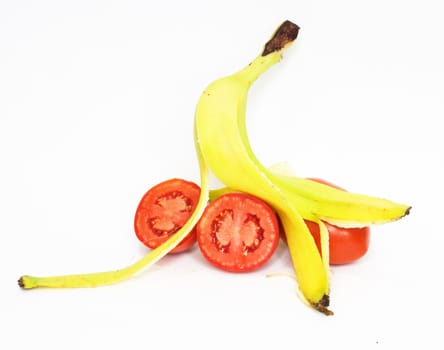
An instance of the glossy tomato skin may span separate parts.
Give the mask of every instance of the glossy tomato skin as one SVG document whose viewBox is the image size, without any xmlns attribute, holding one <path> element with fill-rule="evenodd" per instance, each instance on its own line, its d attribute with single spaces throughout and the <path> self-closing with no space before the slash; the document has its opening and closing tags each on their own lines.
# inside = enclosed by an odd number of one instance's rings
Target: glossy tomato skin
<svg viewBox="0 0 444 350">
<path fill-rule="evenodd" d="M 345 264 L 353 262 L 364 256 L 368 250 L 370 241 L 370 227 L 352 228 L 345 228 L 336 226 L 325 222 L 327 228 L 329 233 L 330 265 L 336 265 Z M 316 223 L 306 220 L 306 223 L 315 241 L 319 251 L 321 251 L 320 240 L 320 234 L 319 227 Z M 317 178 L 310 178 L 310 179 L 330 186 L 339 189 L 344 190 L 344 189 L 324 180 Z"/>
<path fill-rule="evenodd" d="M 145 245 L 149 248 L 154 249 L 164 242 L 182 227 L 196 208 L 200 193 L 200 187 L 192 182 L 177 178 L 173 178 L 160 183 L 156 185 L 147 191 L 140 201 L 135 214 L 134 223 L 134 227 L 137 238 Z M 196 229 L 195 228 L 169 253 L 179 253 L 190 249 L 196 241 Z"/>
<path fill-rule="evenodd" d="M 369 249 L 370 231 L 369 227 L 355 228 L 343 228 L 324 222 L 329 232 L 330 264 L 334 265 L 348 264 L 357 260 L 364 256 Z M 315 223 L 307 220 L 306 223 L 315 241 L 319 251 L 321 251 L 319 226 Z"/>
<path fill-rule="evenodd" d="M 243 193 L 228 193 L 217 198 L 208 205 L 197 225 L 197 241 L 203 256 L 213 265 L 223 270 L 233 272 L 249 272 L 257 269 L 264 265 L 271 257 L 277 248 L 279 241 L 279 229 L 278 220 L 273 210 L 263 201 L 253 196 Z"/>
</svg>

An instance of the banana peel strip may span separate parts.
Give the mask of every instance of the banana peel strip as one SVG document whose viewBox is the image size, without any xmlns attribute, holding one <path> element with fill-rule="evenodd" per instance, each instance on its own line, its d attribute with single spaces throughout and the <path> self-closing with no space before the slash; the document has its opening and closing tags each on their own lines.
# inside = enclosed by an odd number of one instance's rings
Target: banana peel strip
<svg viewBox="0 0 444 350">
<path fill-rule="evenodd" d="M 196 146 L 196 153 L 198 158 L 199 164 L 201 183 L 201 191 L 196 208 L 184 226 L 168 239 L 168 240 L 133 264 L 121 269 L 111 271 L 81 274 L 76 274 L 45 277 L 38 277 L 25 275 L 20 278 L 18 282 L 21 287 L 25 289 L 40 288 L 77 288 L 94 287 L 117 283 L 134 275 L 144 269 L 149 267 L 157 262 L 180 243 L 195 226 L 203 213 L 209 199 L 209 172 L 199 148 Z"/>
</svg>

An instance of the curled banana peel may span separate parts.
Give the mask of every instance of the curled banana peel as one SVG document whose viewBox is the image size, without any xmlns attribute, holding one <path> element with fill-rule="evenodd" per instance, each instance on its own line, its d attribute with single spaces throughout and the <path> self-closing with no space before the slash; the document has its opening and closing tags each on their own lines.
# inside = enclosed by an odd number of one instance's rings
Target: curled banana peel
<svg viewBox="0 0 444 350">
<path fill-rule="evenodd" d="M 119 282 L 152 265 L 177 246 L 197 223 L 210 199 L 228 191 L 239 191 L 248 193 L 258 197 L 270 204 L 277 212 L 284 228 L 300 292 L 304 301 L 313 308 L 327 315 L 334 314 L 329 309 L 329 279 L 328 232 L 322 221 L 344 226 L 363 226 L 394 221 L 409 213 L 410 207 L 383 199 L 341 191 L 313 181 L 296 177 L 273 169 L 268 169 L 259 162 L 251 149 L 246 130 L 245 120 L 248 91 L 253 82 L 270 67 L 280 61 L 282 52 L 296 39 L 300 27 L 289 21 L 284 21 L 266 44 L 261 54 L 248 65 L 236 73 L 214 81 L 203 92 L 198 102 L 195 115 L 194 134 L 196 153 L 199 164 L 201 183 L 201 192 L 196 209 L 183 227 L 167 241 L 134 263 L 126 267 L 111 271 L 81 274 L 41 277 L 25 275 L 18 280 L 19 286 L 25 289 L 40 288 L 70 288 L 95 287 Z M 304 218 L 320 224 L 322 254 L 319 254 L 314 240 L 305 224 Z M 209 183 L 210 170 L 226 187 L 210 192 Z"/>
<path fill-rule="evenodd" d="M 338 190 L 314 181 L 287 175 L 266 168 L 260 163 L 251 149 L 246 130 L 245 120 L 248 91 L 253 82 L 270 67 L 280 61 L 282 52 L 296 39 L 300 27 L 289 21 L 285 21 L 277 30 L 265 47 L 262 53 L 244 68 L 236 73 L 215 81 L 206 88 L 198 103 L 195 116 L 195 129 L 196 145 L 209 169 L 227 187 L 211 193 L 211 198 L 228 191 L 242 191 L 258 197 L 270 204 L 278 213 L 286 234 L 288 245 L 300 291 L 306 303 L 327 316 L 333 312 L 328 309 L 329 301 L 328 231 L 322 221 L 344 226 L 364 226 L 397 220 L 410 212 L 410 207 L 387 200 Z M 319 254 L 314 240 L 305 224 L 304 218 L 316 222 L 320 225 L 322 249 L 323 255 Z"/>
</svg>

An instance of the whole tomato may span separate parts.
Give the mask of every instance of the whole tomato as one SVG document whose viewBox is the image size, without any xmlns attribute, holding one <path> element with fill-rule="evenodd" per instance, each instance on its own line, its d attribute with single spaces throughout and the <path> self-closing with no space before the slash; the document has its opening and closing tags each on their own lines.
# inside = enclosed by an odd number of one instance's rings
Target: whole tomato
<svg viewBox="0 0 444 350">
<path fill-rule="evenodd" d="M 336 265 L 345 264 L 353 262 L 364 256 L 368 250 L 370 239 L 370 227 L 350 228 L 346 228 L 337 226 L 324 222 L 329 232 L 330 265 Z M 319 251 L 321 251 L 320 242 L 320 232 L 319 227 L 316 223 L 306 220 L 306 223 L 311 233 L 314 238 Z M 344 189 L 337 186 L 327 181 L 317 178 L 309 178 L 312 180 L 344 191 Z"/>
</svg>

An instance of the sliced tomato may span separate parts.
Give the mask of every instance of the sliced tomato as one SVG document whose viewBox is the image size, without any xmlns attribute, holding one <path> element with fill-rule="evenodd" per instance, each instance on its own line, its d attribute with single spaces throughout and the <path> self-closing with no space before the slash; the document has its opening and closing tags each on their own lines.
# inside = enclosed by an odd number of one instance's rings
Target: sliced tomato
<svg viewBox="0 0 444 350">
<path fill-rule="evenodd" d="M 136 235 L 141 242 L 151 249 L 155 249 L 175 233 L 184 225 L 191 215 L 196 207 L 200 193 L 200 187 L 192 182 L 181 179 L 173 178 L 160 183 L 148 190 L 142 198 L 137 208 L 134 221 L 134 226 Z M 196 241 L 196 230 L 194 229 L 169 253 L 177 253 L 182 252 L 192 247 Z"/>
<path fill-rule="evenodd" d="M 243 193 L 228 193 L 217 198 L 208 205 L 197 225 L 197 237 L 198 245 L 203 255 L 210 263 L 223 270 L 234 272 L 247 272 L 257 269 L 262 266 L 269 260 L 276 249 L 279 241 L 279 227 L 277 218 L 273 210 L 263 201 L 253 196 Z"/>
<path fill-rule="evenodd" d="M 352 228 L 345 228 L 336 226 L 325 222 L 327 228 L 329 233 L 330 265 L 336 265 L 350 263 L 359 259 L 365 255 L 369 248 L 370 234 L 370 227 Z M 319 251 L 321 251 L 319 225 L 313 222 L 307 220 L 306 223 L 311 233 L 314 238 Z M 339 189 L 344 190 L 344 189 L 324 180 L 317 178 L 310 178 L 310 179 L 330 186 Z"/>
</svg>

